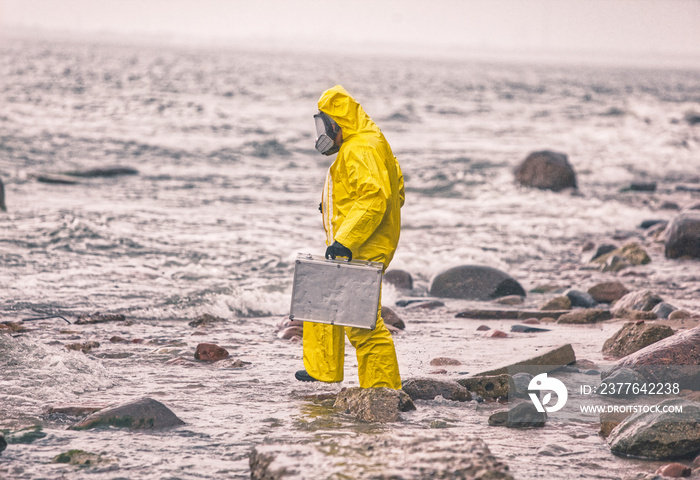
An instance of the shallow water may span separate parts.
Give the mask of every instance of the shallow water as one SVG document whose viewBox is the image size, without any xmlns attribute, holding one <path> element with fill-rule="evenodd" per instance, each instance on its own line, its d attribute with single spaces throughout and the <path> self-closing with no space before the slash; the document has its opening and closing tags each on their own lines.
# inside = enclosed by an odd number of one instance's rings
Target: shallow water
<svg viewBox="0 0 700 480">
<path fill-rule="evenodd" d="M 320 91 L 341 82 L 381 126 L 402 165 L 407 191 L 401 242 L 391 267 L 409 270 L 415 279 L 414 296 L 425 296 L 432 276 L 450 266 L 468 263 L 486 264 L 507 271 L 528 290 L 544 284 L 585 289 L 600 281 L 618 278 L 630 289 L 651 289 L 677 307 L 700 311 L 699 262 L 665 260 L 662 245 L 652 242 L 638 226 L 645 219 L 672 219 L 679 211 L 662 207 L 666 201 L 684 207 L 700 200 L 699 194 L 675 188 L 700 183 L 700 129 L 684 120 L 687 111 L 700 111 L 699 72 L 498 64 L 382 58 L 351 58 L 323 68 L 307 55 L 7 39 L 0 46 L 0 175 L 5 185 L 8 213 L 0 215 L 0 309 L 3 321 L 58 315 L 73 321 L 81 312 L 123 312 L 133 324 L 68 325 L 60 319 L 26 322 L 31 331 L 16 337 L 0 334 L 0 428 L 13 430 L 41 422 L 48 436 L 29 445 L 13 445 L 1 455 L 0 474 L 12 478 L 218 478 L 246 478 L 249 450 L 269 436 L 311 442 L 316 434 L 367 436 L 366 427 L 333 415 L 295 394 L 335 392 L 339 386 L 307 386 L 289 381 L 301 364 L 301 345 L 277 339 L 275 325 L 288 312 L 293 260 L 297 252 L 323 253 L 323 237 L 317 206 L 329 159 L 314 153 L 312 116 Z M 654 471 L 656 464 L 614 458 L 591 425 L 550 425 L 539 431 L 514 432 L 486 427 L 489 406 L 429 402 L 399 424 L 379 428 L 383 433 L 417 435 L 437 419 L 448 422 L 450 435 L 481 437 L 519 478 L 620 478 L 625 472 Z M 456 320 L 453 313 L 471 304 L 451 300 L 445 309 L 429 312 L 397 308 L 409 327 L 395 339 L 404 379 L 429 374 L 431 358 L 450 355 L 465 365 L 452 373 L 475 372 L 532 355 L 534 349 L 572 342 L 578 357 L 601 362 L 600 346 L 620 325 L 586 327 L 554 326 L 552 332 L 500 340 L 478 337 L 474 328 L 481 323 L 508 330 L 510 323 Z M 65 431 L 65 422 L 41 414 L 46 405 L 121 402 L 150 395 L 172 408 L 188 425 L 164 434 Z M 547 148 L 565 152 L 577 172 L 580 194 L 531 191 L 514 185 L 512 170 L 530 151 Z M 581 257 L 585 241 L 622 243 L 628 240 L 641 242 L 653 263 L 615 274 L 592 271 Z M 35 175 L 116 164 L 138 168 L 137 176 L 85 179 L 75 186 L 38 183 Z M 48 463 L 53 456 L 75 447 L 102 454 L 116 461 L 87 471 Z M 197 342 L 214 341 L 251 365 L 235 369 L 231 360 L 208 366 L 189 362 Z M 204 312 L 229 320 L 197 337 L 186 323 Z M 572 454 L 543 461 L 536 450 L 550 442 L 568 447 Z M 657 181 L 657 192 L 619 192 L 633 180 Z M 90 354 L 66 351 L 62 344 L 92 340 L 102 344 Z M 353 352 L 349 347 L 345 386 L 357 385 Z M 555 294 L 530 294 L 525 305 L 535 308 Z M 110 344 L 112 335 L 146 340 L 140 344 Z M 385 285 L 384 304 L 391 305 L 403 295 Z"/>
</svg>

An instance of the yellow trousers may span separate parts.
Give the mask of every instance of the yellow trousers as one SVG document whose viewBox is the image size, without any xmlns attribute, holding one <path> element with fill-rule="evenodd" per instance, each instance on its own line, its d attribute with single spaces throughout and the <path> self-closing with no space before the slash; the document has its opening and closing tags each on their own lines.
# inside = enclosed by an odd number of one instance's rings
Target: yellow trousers
<svg viewBox="0 0 700 480">
<path fill-rule="evenodd" d="M 330 325 L 319 323 L 305 322 L 303 329 L 303 361 L 307 373 L 316 379 L 325 382 L 341 382 L 344 377 L 345 334 L 356 350 L 360 385 L 363 388 L 371 388 L 386 387 L 394 389 L 401 389 L 401 382 L 396 354 L 392 336 L 381 318 L 381 306 L 380 304 L 375 330 Z"/>
</svg>

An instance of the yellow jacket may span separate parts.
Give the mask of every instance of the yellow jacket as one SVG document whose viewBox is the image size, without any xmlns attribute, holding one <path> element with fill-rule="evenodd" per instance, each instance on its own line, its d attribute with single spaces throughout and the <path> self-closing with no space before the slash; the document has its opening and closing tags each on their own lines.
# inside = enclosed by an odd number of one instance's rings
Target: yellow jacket
<svg viewBox="0 0 700 480">
<path fill-rule="evenodd" d="M 383 262 L 385 270 L 392 259 L 399 240 L 401 219 L 400 210 L 405 200 L 403 176 L 399 164 L 382 132 L 364 111 L 360 104 L 341 86 L 337 85 L 323 93 L 318 102 L 319 110 L 329 115 L 342 129 L 343 141 L 334 163 L 329 168 L 323 192 L 322 209 L 327 246 L 337 241 L 352 251 L 354 259 Z"/>
</svg>

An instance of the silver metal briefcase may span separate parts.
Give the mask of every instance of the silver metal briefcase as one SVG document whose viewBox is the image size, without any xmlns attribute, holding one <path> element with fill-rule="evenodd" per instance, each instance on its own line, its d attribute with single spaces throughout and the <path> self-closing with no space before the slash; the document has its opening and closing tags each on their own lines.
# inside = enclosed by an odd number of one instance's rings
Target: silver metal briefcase
<svg viewBox="0 0 700 480">
<path fill-rule="evenodd" d="M 322 256 L 307 254 L 298 254 L 295 264 L 295 268 L 290 313 L 290 319 L 329 324 L 355 327 L 373 330 L 376 326 L 380 297 L 383 267 L 383 263 L 357 260 L 350 261 L 326 259 Z"/>
</svg>

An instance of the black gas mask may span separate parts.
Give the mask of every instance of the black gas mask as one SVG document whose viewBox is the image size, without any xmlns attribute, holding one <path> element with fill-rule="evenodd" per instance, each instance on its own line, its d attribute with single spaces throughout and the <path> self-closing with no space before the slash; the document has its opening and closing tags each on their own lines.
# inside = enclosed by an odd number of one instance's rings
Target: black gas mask
<svg viewBox="0 0 700 480">
<path fill-rule="evenodd" d="M 335 145 L 335 139 L 340 129 L 339 125 L 326 114 L 322 112 L 320 112 L 314 116 L 317 134 L 317 138 L 315 144 L 315 148 L 321 153 L 325 155 L 331 155 L 339 151 L 339 146 Z"/>
</svg>

